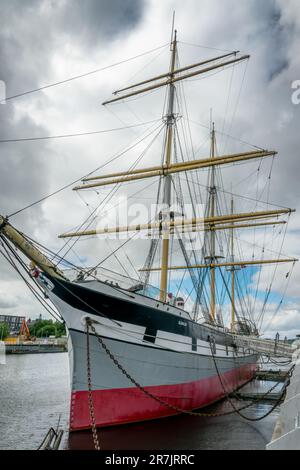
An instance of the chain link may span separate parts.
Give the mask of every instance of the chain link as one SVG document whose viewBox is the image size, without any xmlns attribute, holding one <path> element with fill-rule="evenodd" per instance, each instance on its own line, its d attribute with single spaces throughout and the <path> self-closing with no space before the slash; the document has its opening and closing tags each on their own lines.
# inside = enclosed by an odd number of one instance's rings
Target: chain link
<svg viewBox="0 0 300 470">
<path fill-rule="evenodd" d="M 90 344 L 89 323 L 87 320 L 86 325 L 86 330 L 87 352 L 87 370 L 88 392 L 88 397 L 89 409 L 91 421 L 93 439 L 95 450 L 100 450 L 100 446 L 98 436 L 96 425 L 93 399 L 92 392 L 91 367 L 90 358 Z"/>
<path fill-rule="evenodd" d="M 265 418 L 274 411 L 274 409 L 278 406 L 286 392 L 286 389 L 289 383 L 289 378 L 285 383 L 281 393 L 279 397 L 269 411 L 262 416 L 257 418 L 253 418 L 245 416 L 241 412 L 243 408 L 238 409 L 235 405 L 231 399 L 230 394 L 226 390 L 221 376 L 219 372 L 214 354 L 212 356 L 217 373 L 222 387 L 227 399 L 235 412 L 241 417 L 246 420 L 251 421 L 259 421 Z M 277 382 L 264 396 L 260 397 L 256 400 L 252 401 L 251 405 L 255 403 L 255 401 L 261 401 L 264 397 L 270 393 L 278 386 L 279 382 Z M 290 377 L 292 370 L 295 368 L 293 367 L 287 372 L 287 376 Z M 233 392 L 234 397 L 237 397 L 236 393 Z"/>
<path fill-rule="evenodd" d="M 126 378 L 132 383 L 147 396 L 151 398 L 162 405 L 176 412 L 192 416 L 203 417 L 220 417 L 238 413 L 243 410 L 248 408 L 261 401 L 265 398 L 277 387 L 280 382 L 277 383 L 269 390 L 263 395 L 254 400 L 251 403 L 237 409 L 229 399 L 229 402 L 234 409 L 231 411 L 219 413 L 201 413 L 182 409 L 165 401 L 153 394 L 147 390 L 131 376 L 119 362 L 106 345 L 101 337 L 97 333 L 95 328 L 92 324 L 91 319 L 87 318 L 86 320 L 99 343 L 109 357 Z M 215 366 L 220 379 L 219 372 L 217 368 L 214 356 L 212 354 L 214 360 Z M 229 395 L 224 388 L 227 399 Z M 221 382 L 221 383 L 223 387 L 223 383 Z M 244 417 L 244 415 L 243 418 L 248 419 Z"/>
</svg>

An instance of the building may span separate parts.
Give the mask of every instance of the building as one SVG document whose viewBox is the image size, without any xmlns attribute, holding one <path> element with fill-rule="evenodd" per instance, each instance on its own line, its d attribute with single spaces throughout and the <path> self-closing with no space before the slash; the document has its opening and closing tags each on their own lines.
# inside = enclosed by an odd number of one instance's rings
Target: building
<svg viewBox="0 0 300 470">
<path fill-rule="evenodd" d="M 25 317 L 23 316 L 2 315 L 0 315 L 0 323 L 5 323 L 8 325 L 10 333 L 11 334 L 19 333 L 23 320 L 25 320 Z"/>
</svg>

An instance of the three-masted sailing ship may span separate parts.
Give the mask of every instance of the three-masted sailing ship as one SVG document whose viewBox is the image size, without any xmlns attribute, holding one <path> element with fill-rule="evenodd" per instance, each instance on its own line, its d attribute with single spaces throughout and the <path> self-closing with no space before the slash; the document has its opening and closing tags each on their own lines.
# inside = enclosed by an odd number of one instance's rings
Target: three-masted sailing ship
<svg viewBox="0 0 300 470">
<path fill-rule="evenodd" d="M 104 426 L 135 422 L 168 416 L 184 410 L 199 409 L 219 400 L 251 379 L 257 368 L 258 351 L 253 347 L 245 347 L 244 338 L 257 339 L 258 333 L 254 325 L 241 319 L 235 302 L 237 270 L 250 266 L 294 262 L 294 259 L 238 260 L 234 252 L 234 231 L 286 223 L 279 218 L 289 216 L 292 211 L 288 209 L 235 213 L 233 199 L 229 213 L 220 215 L 217 210 L 216 172 L 223 166 L 275 156 L 275 151 L 263 150 L 216 156 L 216 132 L 213 124 L 211 130 L 211 153 L 206 159 L 178 161 L 174 159 L 174 128 L 176 123 L 175 100 L 176 85 L 181 81 L 247 60 L 250 56 L 242 56 L 234 52 L 180 68 L 176 66 L 177 40 L 175 31 L 171 43 L 170 68 L 168 72 L 115 92 L 115 96 L 103 105 L 123 100 L 167 86 L 168 107 L 163 120 L 165 128 L 164 159 L 161 165 L 104 175 L 91 175 L 74 189 L 78 191 L 158 177 L 161 182 L 161 199 L 164 209 L 158 212 L 155 220 L 144 224 L 79 230 L 59 235 L 65 239 L 119 233 L 131 234 L 144 231 L 155 235 L 139 280 L 121 278 L 107 270 L 107 279 L 92 269 L 79 268 L 79 275 L 73 280 L 30 239 L 11 225 L 8 219 L 0 216 L 0 233 L 3 240 L 19 249 L 35 266 L 32 272 L 45 294 L 58 310 L 68 329 L 71 383 L 70 431 L 91 428 L 91 402 L 94 410 L 94 425 Z M 208 200 L 203 217 L 187 217 L 171 210 L 173 187 L 177 174 L 208 170 Z M 180 235 L 178 242 L 183 254 L 184 264 L 175 266 L 171 262 L 171 239 L 177 234 L 198 232 L 204 233 L 204 247 L 200 253 L 188 254 Z M 195 306 L 192 312 L 187 311 L 182 295 L 172 296 L 169 290 L 170 272 L 181 270 L 188 272 L 195 295 Z M 226 283 L 226 295 L 230 299 L 231 325 L 226 329 L 218 310 L 216 292 L 223 268 L 230 274 L 231 286 Z M 221 231 L 229 234 L 229 252 L 227 258 L 217 252 L 217 236 Z M 160 285 L 152 289 L 148 281 L 152 272 L 160 273 Z M 209 284 L 209 303 L 203 301 L 203 291 Z M 160 246 L 160 264 L 155 265 L 157 246 Z M 89 357 L 90 384 L 87 376 L 87 353 Z M 89 341 L 87 345 L 87 324 L 94 326 L 89 331 Z M 204 320 L 199 322 L 199 310 Z"/>
</svg>

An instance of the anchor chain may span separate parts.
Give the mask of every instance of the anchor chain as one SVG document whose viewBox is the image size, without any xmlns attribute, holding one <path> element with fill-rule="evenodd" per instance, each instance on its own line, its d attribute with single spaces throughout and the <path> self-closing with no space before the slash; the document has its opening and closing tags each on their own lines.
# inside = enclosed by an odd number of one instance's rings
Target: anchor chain
<svg viewBox="0 0 300 470">
<path fill-rule="evenodd" d="M 100 446 L 98 436 L 95 418 L 94 405 L 92 393 L 92 384 L 91 373 L 90 350 L 90 344 L 89 325 L 87 321 L 86 325 L 87 357 L 87 371 L 88 393 L 88 397 L 89 409 L 91 421 L 93 439 L 95 450 L 100 450 Z"/>
<path fill-rule="evenodd" d="M 258 402 L 262 401 L 266 396 L 273 391 L 280 382 L 277 383 L 269 390 L 263 395 L 254 400 L 250 403 L 240 408 L 236 408 L 230 411 L 220 413 L 202 413 L 183 409 L 169 403 L 148 391 L 130 375 L 111 352 L 103 340 L 96 331 L 95 327 L 93 326 L 90 318 L 86 318 L 87 331 L 87 335 L 89 335 L 89 326 L 95 336 L 100 345 L 108 356 L 116 366 L 126 378 L 148 397 L 151 398 L 160 404 L 170 409 L 175 412 L 191 416 L 202 417 L 220 417 L 234 414 L 239 412 L 252 406 Z M 226 397 L 228 395 L 225 390 Z M 228 402 L 232 405 L 231 401 Z M 214 357 L 212 353 L 213 359 Z"/>
<path fill-rule="evenodd" d="M 277 399 L 275 403 L 271 408 L 266 414 L 262 416 L 257 418 L 253 418 L 245 416 L 241 413 L 242 409 L 242 408 L 238 409 L 235 405 L 231 399 L 230 395 L 226 390 L 214 356 L 214 354 L 212 354 L 213 359 L 215 367 L 216 370 L 222 387 L 228 401 L 232 407 L 235 412 L 241 417 L 246 420 L 255 422 L 260 421 L 265 418 L 272 413 L 277 406 L 278 406 L 286 392 L 286 389 L 290 382 L 290 380 L 288 379 L 284 385 L 281 393 L 279 398 Z M 277 383 L 266 393 L 268 394 L 270 393 L 277 387 L 278 383 Z M 294 366 L 288 371 L 287 375 L 290 377 L 291 374 L 294 368 Z M 263 397 L 259 397 L 259 400 L 263 400 L 264 396 Z M 234 396 L 236 395 L 234 391 Z"/>
</svg>

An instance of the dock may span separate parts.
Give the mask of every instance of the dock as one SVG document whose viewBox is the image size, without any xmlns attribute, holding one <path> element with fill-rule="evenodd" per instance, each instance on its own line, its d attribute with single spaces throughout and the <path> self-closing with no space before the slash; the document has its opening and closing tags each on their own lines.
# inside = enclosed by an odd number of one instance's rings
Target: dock
<svg viewBox="0 0 300 470">
<path fill-rule="evenodd" d="M 280 409 L 280 414 L 276 424 L 272 439 L 272 440 L 266 447 L 267 450 L 300 450 L 300 361 L 298 360 L 296 364 L 288 386 L 285 400 Z"/>
<path fill-rule="evenodd" d="M 257 380 L 277 382 L 285 382 L 288 376 L 287 371 L 281 370 L 258 370 L 256 373 L 255 377 Z"/>
<path fill-rule="evenodd" d="M 266 392 L 262 391 L 263 392 L 252 392 L 250 391 L 244 392 L 241 390 L 240 392 L 236 392 L 230 396 L 233 398 L 237 398 L 241 400 L 257 400 L 261 399 L 264 401 L 275 401 L 279 400 L 282 395 L 282 392 L 271 392 L 266 395 Z"/>
<path fill-rule="evenodd" d="M 5 344 L 5 354 L 31 354 L 52 353 L 61 353 L 67 351 L 67 343 L 35 343 L 31 344 L 24 343 L 14 344 Z"/>
</svg>

